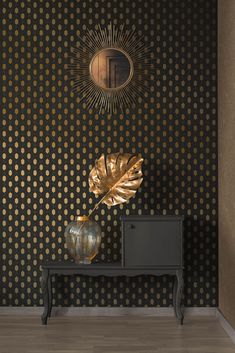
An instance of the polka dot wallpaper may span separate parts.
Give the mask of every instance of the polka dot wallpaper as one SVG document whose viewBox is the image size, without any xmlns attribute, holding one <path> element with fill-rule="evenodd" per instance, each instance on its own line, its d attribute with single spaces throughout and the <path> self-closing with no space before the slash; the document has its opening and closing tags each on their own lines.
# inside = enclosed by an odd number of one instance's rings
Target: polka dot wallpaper
<svg viewBox="0 0 235 353">
<path fill-rule="evenodd" d="M 1 116 L 0 120 L 1 142 L 0 164 L 1 168 L 1 188 L 0 305 L 27 306 L 43 305 L 40 287 L 42 262 L 48 260 L 70 260 L 64 241 L 64 228 L 79 214 L 86 214 L 96 201 L 88 188 L 88 174 L 96 158 L 103 153 L 122 151 L 142 154 L 144 161 L 143 169 L 144 180 L 136 196 L 126 204 L 111 208 L 103 204 L 94 215 L 102 228 L 102 243 L 98 261 L 120 261 L 121 243 L 120 216 L 125 214 L 184 215 L 186 219 L 184 240 L 185 262 L 185 306 L 217 306 L 217 82 L 217 0 L 120 0 L 1 0 L 1 35 L 0 47 L 1 67 Z M 125 113 L 109 114 L 99 114 L 96 110 L 88 109 L 77 93 L 73 92 L 67 68 L 69 61 L 70 49 L 89 28 L 97 29 L 97 25 L 106 26 L 111 22 L 115 24 L 133 28 L 146 44 L 151 46 L 154 57 L 154 79 L 149 79 L 149 91 L 136 102 L 135 108 L 127 107 Z M 95 306 L 172 306 L 172 279 L 167 277 L 143 277 L 133 278 L 61 278 L 58 283 L 53 283 L 54 305 Z"/>
</svg>

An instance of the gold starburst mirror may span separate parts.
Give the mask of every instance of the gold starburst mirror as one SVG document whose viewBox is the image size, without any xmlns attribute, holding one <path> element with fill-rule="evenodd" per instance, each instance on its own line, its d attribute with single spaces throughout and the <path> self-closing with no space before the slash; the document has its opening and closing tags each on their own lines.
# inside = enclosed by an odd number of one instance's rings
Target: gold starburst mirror
<svg viewBox="0 0 235 353">
<path fill-rule="evenodd" d="M 149 48 L 142 43 L 143 38 L 139 37 L 133 29 L 124 30 L 124 25 L 117 27 L 111 24 L 106 28 L 101 28 L 100 24 L 95 30 L 87 30 L 83 37 L 79 37 L 76 47 L 71 49 L 72 54 L 69 68 L 71 75 L 73 90 L 79 94 L 81 101 L 84 101 L 87 107 L 99 109 L 100 112 L 116 113 L 120 108 L 123 112 L 125 107 L 133 106 L 140 96 L 145 96 L 149 85 L 149 78 L 146 77 L 146 73 L 151 66 L 150 62 L 151 54 Z"/>
</svg>

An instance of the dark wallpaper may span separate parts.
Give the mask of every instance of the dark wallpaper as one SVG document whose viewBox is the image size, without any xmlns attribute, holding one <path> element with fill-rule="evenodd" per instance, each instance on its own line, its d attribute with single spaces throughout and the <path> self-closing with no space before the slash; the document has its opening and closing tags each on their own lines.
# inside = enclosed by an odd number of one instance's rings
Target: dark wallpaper
<svg viewBox="0 0 235 353">
<path fill-rule="evenodd" d="M 1 0 L 1 37 L 0 46 L 1 68 L 1 154 L 1 184 L 0 305 L 43 305 L 40 287 L 41 265 L 44 260 L 60 260 L 69 258 L 64 242 L 64 228 L 77 214 L 86 214 L 96 200 L 88 189 L 88 177 L 91 166 L 101 154 L 120 151 L 143 154 L 144 162 L 143 168 L 144 180 L 136 196 L 126 204 L 110 208 L 103 204 L 96 212 L 95 219 L 102 227 L 102 244 L 98 259 L 102 261 L 120 261 L 121 242 L 120 216 L 126 214 L 185 215 L 185 304 L 189 306 L 217 306 L 217 87 L 217 4 L 215 0 L 138 0 L 124 1 L 27 0 L 17 1 Z M 134 28 L 154 53 L 154 80 L 150 80 L 148 93 L 136 102 L 136 107 L 127 109 L 124 114 L 98 114 L 97 110 L 88 109 L 73 90 L 66 67 L 69 61 L 70 47 L 75 46 L 79 35 L 84 35 L 87 29 L 107 26 L 111 22 L 116 25 Z M 172 304 L 172 279 L 167 277 L 141 277 L 134 278 L 63 278 L 53 288 L 55 305 L 102 306 L 167 306 Z"/>
</svg>

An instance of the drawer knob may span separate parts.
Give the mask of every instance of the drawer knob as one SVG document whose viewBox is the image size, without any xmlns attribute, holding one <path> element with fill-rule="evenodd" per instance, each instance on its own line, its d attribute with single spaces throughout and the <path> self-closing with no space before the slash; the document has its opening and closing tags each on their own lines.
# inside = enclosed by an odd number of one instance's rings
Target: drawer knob
<svg viewBox="0 0 235 353">
<path fill-rule="evenodd" d="M 131 223 L 128 227 L 128 229 L 135 229 L 135 226 L 132 224 Z"/>
</svg>

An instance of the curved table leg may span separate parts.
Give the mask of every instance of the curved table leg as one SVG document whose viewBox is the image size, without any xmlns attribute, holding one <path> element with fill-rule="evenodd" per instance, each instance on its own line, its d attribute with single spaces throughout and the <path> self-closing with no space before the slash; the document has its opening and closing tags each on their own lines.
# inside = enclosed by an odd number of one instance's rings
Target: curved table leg
<svg viewBox="0 0 235 353">
<path fill-rule="evenodd" d="M 183 285 L 183 271 L 181 270 L 177 270 L 176 273 L 174 284 L 173 295 L 173 299 L 175 314 L 181 325 L 183 325 L 184 316 L 182 308 L 182 303 Z"/>
<path fill-rule="evenodd" d="M 44 306 L 44 310 L 42 315 L 41 317 L 42 323 L 43 325 L 47 325 L 47 319 L 49 315 L 50 308 L 49 303 L 49 290 L 50 292 L 49 282 L 50 278 L 49 277 L 49 270 L 45 269 L 44 268 L 42 275 L 42 290 Z"/>
<path fill-rule="evenodd" d="M 177 276 L 175 274 L 174 278 L 173 289 L 173 304 L 175 316 L 177 317 L 176 304 L 176 296 L 178 284 Z"/>
<path fill-rule="evenodd" d="M 49 276 L 48 281 L 48 292 L 49 308 L 48 317 L 51 317 L 52 305 L 52 280 L 51 276 Z"/>
</svg>

